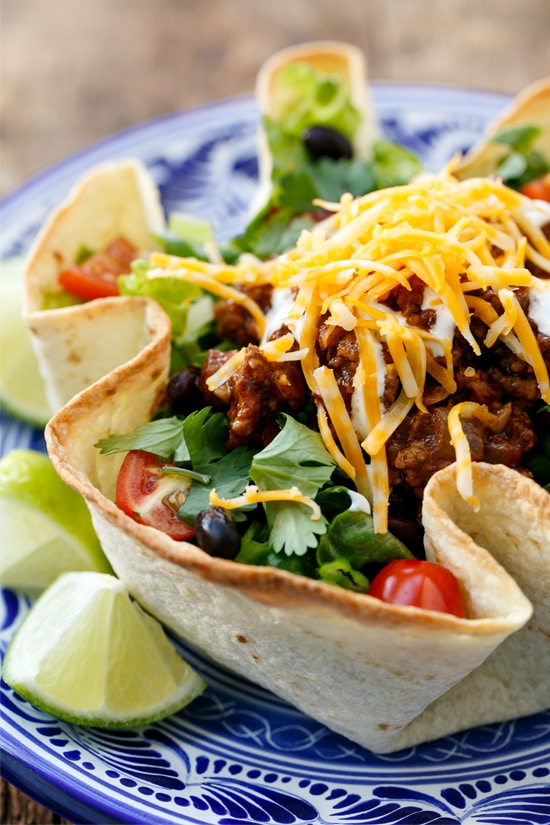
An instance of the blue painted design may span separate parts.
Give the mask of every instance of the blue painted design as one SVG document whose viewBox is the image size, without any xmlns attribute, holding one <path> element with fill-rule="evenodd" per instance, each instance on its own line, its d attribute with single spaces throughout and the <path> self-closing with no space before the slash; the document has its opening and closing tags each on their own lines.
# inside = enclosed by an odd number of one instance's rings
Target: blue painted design
<svg viewBox="0 0 550 825">
<path fill-rule="evenodd" d="M 499 725 L 487 726 L 395 754 L 377 756 L 336 735 L 257 686 L 216 667 L 196 651 L 178 642 L 183 655 L 204 675 L 210 687 L 191 707 L 160 723 L 131 731 L 104 731 L 72 727 L 30 706 L 2 683 L 3 726 L 0 735 L 4 774 L 40 799 L 46 786 L 62 814 L 80 821 L 145 821 L 153 825 L 276 825 L 497 825 L 541 825 L 550 821 L 550 711 Z M 166 118 L 123 133 L 73 157 L 30 182 L 3 202 L 3 232 L 0 241 L 0 258 L 25 252 L 47 212 L 88 168 L 107 159 L 135 156 L 144 159 L 159 185 L 167 212 L 178 209 L 211 218 L 221 240 L 242 229 L 257 180 L 256 135 L 257 111 L 253 99 L 241 99 Z M 506 102 L 501 96 L 388 84 L 373 90 L 386 135 L 419 153 L 428 167 L 437 169 L 457 151 L 469 145 Z M 0 650 L 3 656 L 15 628 L 28 609 L 29 601 L 5 590 L 0 601 Z M 43 434 L 4 415 L 0 432 L 2 454 L 19 445 L 44 450 Z"/>
</svg>

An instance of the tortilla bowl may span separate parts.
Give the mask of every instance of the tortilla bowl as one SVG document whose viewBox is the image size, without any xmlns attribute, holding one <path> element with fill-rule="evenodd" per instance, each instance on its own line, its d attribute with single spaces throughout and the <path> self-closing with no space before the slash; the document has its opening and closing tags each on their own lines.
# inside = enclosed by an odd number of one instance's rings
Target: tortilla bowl
<svg viewBox="0 0 550 825">
<path fill-rule="evenodd" d="M 533 125 L 539 129 L 539 135 L 533 140 L 532 149 L 540 154 L 546 161 L 550 161 L 550 76 L 531 84 L 521 91 L 497 119 L 491 123 L 482 138 L 467 152 L 453 171 L 459 179 L 463 179 L 480 176 L 484 177 L 495 173 L 499 164 L 509 152 L 509 146 L 490 140 L 494 135 L 502 130 Z"/>
<path fill-rule="evenodd" d="M 474 465 L 474 478 L 482 504 L 480 514 L 472 514 L 458 501 L 453 466 L 434 477 L 425 496 L 426 553 L 452 570 L 460 581 L 469 617 L 465 619 L 412 607 L 400 607 L 270 567 L 249 566 L 210 556 L 192 544 L 175 541 L 155 529 L 136 523 L 114 504 L 115 479 L 124 454 L 102 455 L 95 445 L 100 438 L 130 430 L 149 419 L 162 401 L 168 370 L 169 342 L 163 329 L 144 355 L 124 364 L 75 397 L 53 417 L 46 429 L 47 450 L 60 476 L 87 499 L 100 541 L 115 571 L 139 602 L 166 626 L 220 664 L 270 690 L 331 729 L 376 752 L 389 752 L 469 727 L 540 710 L 548 703 L 549 659 L 547 603 L 550 537 L 550 496 L 533 482 L 503 467 Z M 519 697 L 517 689 L 541 666 L 539 684 Z M 459 688 L 470 679 L 476 696 Z M 496 517 L 497 512 L 506 512 L 506 524 Z"/>
<path fill-rule="evenodd" d="M 359 157 L 368 156 L 372 149 L 373 138 L 378 132 L 378 124 L 375 113 L 372 109 L 368 87 L 368 72 L 365 54 L 358 48 L 350 44 L 336 41 L 315 41 L 289 47 L 274 54 L 262 65 L 256 80 L 256 95 L 261 113 L 275 120 L 279 119 L 287 103 L 287 88 L 281 81 L 281 74 L 289 65 L 303 63 L 318 71 L 338 77 L 349 94 L 352 103 L 361 116 L 360 127 L 353 141 L 355 154 Z"/>
<path fill-rule="evenodd" d="M 324 40 L 308 42 L 288 47 L 273 54 L 261 67 L 256 77 L 255 92 L 259 110 L 262 116 L 279 123 L 290 101 L 288 85 L 282 80 L 285 69 L 295 64 L 305 64 L 318 71 L 338 78 L 359 115 L 359 123 L 352 142 L 354 156 L 358 158 L 371 158 L 375 138 L 381 133 L 378 120 L 372 104 L 368 76 L 367 62 L 364 53 L 354 45 L 337 41 Z M 260 123 L 258 134 L 259 187 L 250 210 L 252 217 L 262 208 L 268 200 L 271 189 L 272 160 L 265 131 Z"/>
<path fill-rule="evenodd" d="M 122 236 L 140 250 L 150 251 L 156 247 L 151 235 L 164 229 L 164 215 L 157 187 L 143 164 L 135 159 L 118 162 L 106 163 L 94 168 L 75 185 L 64 202 L 55 209 L 37 236 L 27 258 L 24 273 L 24 319 L 29 329 L 51 411 L 55 412 L 75 394 L 122 363 L 137 355 L 146 343 L 139 314 L 123 337 L 105 334 L 119 330 L 122 317 L 130 319 L 124 307 L 129 298 L 105 298 L 65 307 L 44 309 L 46 295 L 59 291 L 58 278 L 63 269 L 74 263 L 81 248 L 85 247 L 93 251 L 102 251 L 112 240 Z"/>
</svg>

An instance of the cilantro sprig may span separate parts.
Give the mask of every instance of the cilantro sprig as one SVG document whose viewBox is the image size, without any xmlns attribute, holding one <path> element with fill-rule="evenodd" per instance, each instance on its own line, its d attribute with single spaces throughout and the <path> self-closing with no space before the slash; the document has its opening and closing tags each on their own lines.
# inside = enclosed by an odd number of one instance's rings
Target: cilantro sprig
<svg viewBox="0 0 550 825">
<path fill-rule="evenodd" d="M 313 498 L 330 479 L 336 464 L 323 444 L 320 434 L 299 423 L 290 416 L 286 416 L 283 428 L 271 443 L 254 457 L 250 471 L 250 477 L 260 490 L 283 490 L 297 485 L 304 495 Z M 327 521 L 324 516 L 312 521 L 310 509 L 302 503 L 282 501 L 265 504 L 265 509 L 270 532 L 270 539 L 274 552 L 300 556 L 306 553 L 308 549 L 317 545 L 318 537 L 326 531 Z"/>
<path fill-rule="evenodd" d="M 182 420 L 176 416 L 161 418 L 142 424 L 127 434 L 113 434 L 95 443 L 101 454 L 109 454 L 133 450 L 143 450 L 154 454 L 161 458 L 184 462 L 189 460 L 189 452 L 183 435 Z"/>
</svg>

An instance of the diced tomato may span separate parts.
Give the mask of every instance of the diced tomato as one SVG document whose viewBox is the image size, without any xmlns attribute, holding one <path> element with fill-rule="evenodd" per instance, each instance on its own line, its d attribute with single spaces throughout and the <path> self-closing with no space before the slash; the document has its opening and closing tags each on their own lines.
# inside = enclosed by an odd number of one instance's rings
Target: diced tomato
<svg viewBox="0 0 550 825">
<path fill-rule="evenodd" d="M 550 201 L 550 175 L 545 176 L 534 180 L 526 184 L 521 188 L 521 192 L 529 198 Z"/>
<path fill-rule="evenodd" d="M 133 450 L 127 454 L 119 472 L 116 485 L 116 502 L 118 507 L 137 522 L 156 528 L 178 541 L 189 540 L 194 534 L 194 528 L 178 518 L 178 511 L 187 496 L 191 483 L 184 476 L 162 472 L 166 464 L 153 454 L 142 450 Z"/>
<path fill-rule="evenodd" d="M 105 251 L 92 254 L 81 264 L 76 264 L 64 270 L 59 277 L 59 282 L 63 288 L 72 294 L 85 300 L 89 300 L 119 295 L 119 290 L 117 281 L 119 276 L 129 272 L 132 260 L 136 257 L 137 249 L 129 242 L 120 236 L 110 244 Z"/>
<path fill-rule="evenodd" d="M 368 594 L 391 604 L 413 606 L 439 612 L 449 613 L 462 618 L 466 615 L 458 581 L 451 571 L 439 564 L 421 560 L 400 559 L 390 562 L 376 575 L 371 583 Z"/>
</svg>

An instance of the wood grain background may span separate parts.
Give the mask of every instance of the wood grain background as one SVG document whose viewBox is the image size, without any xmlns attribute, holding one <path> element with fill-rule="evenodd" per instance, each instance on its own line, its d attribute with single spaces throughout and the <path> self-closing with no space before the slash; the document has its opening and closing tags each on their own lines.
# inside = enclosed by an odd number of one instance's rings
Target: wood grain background
<svg viewBox="0 0 550 825">
<path fill-rule="evenodd" d="M 314 39 L 339 39 L 357 44 L 367 53 L 371 79 L 450 85 L 514 94 L 530 82 L 550 74 L 550 0 L 1 0 L 0 59 L 0 194 L 5 195 L 49 165 L 103 137 L 148 119 L 220 99 L 251 92 L 259 66 L 272 52 L 291 44 Z M 3 781 L 0 820 L 5 825 L 48 825 L 67 822 Z"/>
</svg>

